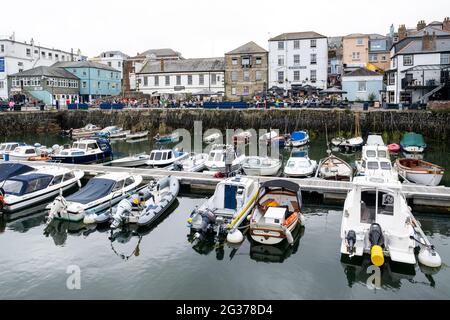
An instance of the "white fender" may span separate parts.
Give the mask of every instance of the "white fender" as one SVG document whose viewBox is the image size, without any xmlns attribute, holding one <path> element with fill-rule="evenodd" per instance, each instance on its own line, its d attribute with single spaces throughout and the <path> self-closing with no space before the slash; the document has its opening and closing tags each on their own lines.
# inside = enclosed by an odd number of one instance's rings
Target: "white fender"
<svg viewBox="0 0 450 320">
<path fill-rule="evenodd" d="M 289 244 L 292 245 L 294 243 L 294 239 L 291 232 L 289 231 L 291 230 L 286 229 L 285 232 L 286 238 Z"/>
<path fill-rule="evenodd" d="M 234 244 L 241 243 L 244 241 L 244 237 L 241 231 L 237 230 L 235 230 L 227 234 L 227 242 L 234 243 Z"/>
<path fill-rule="evenodd" d="M 418 257 L 419 262 L 427 267 L 436 268 L 440 267 L 442 265 L 442 261 L 440 255 L 435 251 L 428 248 L 422 247 L 421 248 Z"/>
<path fill-rule="evenodd" d="M 303 214 L 301 213 L 299 213 L 298 220 L 301 226 L 304 227 L 305 225 L 305 218 Z"/>
</svg>

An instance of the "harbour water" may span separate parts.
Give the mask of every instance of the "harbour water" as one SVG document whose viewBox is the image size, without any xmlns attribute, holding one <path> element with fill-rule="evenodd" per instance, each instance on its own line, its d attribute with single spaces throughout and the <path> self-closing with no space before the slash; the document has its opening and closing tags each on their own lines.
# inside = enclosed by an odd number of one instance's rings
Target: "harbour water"
<svg viewBox="0 0 450 320">
<path fill-rule="evenodd" d="M 373 290 L 367 286 L 369 260 L 357 266 L 347 265 L 341 261 L 339 252 L 340 240 L 339 234 L 342 208 L 306 202 L 303 209 L 306 219 L 306 227 L 296 231 L 294 246 L 263 246 L 252 242 L 248 237 L 240 247 L 207 243 L 195 245 L 190 242 L 190 233 L 185 222 L 192 210 L 203 202 L 208 195 L 181 194 L 174 206 L 154 228 L 112 232 L 106 228 L 87 227 L 82 224 L 62 222 L 52 222 L 49 226 L 45 226 L 45 215 L 40 208 L 35 208 L 36 213 L 14 220 L 0 222 L 0 299 L 211 299 L 436 299 L 450 299 L 450 272 L 448 265 L 450 258 L 450 217 L 429 212 L 416 215 L 422 224 L 423 229 L 442 257 L 443 265 L 436 274 L 425 274 L 419 267 L 405 268 L 389 264 L 382 268 L 381 288 Z M 113 144 L 115 157 L 151 151 L 151 140 L 135 143 L 118 142 Z M 425 159 L 450 169 L 448 146 L 431 143 Z M 15 137 L 29 143 L 39 142 L 47 146 L 68 143 L 64 138 L 44 136 Z M 324 138 L 318 138 L 312 141 L 309 153 L 311 158 L 317 160 L 326 155 Z M 67 286 L 68 272 L 75 267 L 80 269 L 81 289 L 69 290 Z M 443 183 L 449 186 L 450 180 L 447 172 Z"/>
</svg>

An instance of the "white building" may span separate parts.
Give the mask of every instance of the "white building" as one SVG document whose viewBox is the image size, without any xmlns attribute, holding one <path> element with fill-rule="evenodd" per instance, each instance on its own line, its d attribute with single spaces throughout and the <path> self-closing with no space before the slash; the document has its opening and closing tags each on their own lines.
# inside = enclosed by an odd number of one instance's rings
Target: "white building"
<svg viewBox="0 0 450 320">
<path fill-rule="evenodd" d="M 27 70 L 42 66 L 50 66 L 59 61 L 75 61 L 86 60 L 86 57 L 82 56 L 79 50 L 75 53 L 52 48 L 52 49 L 38 45 L 37 45 L 33 39 L 28 43 L 15 41 L 15 37 L 14 36 L 3 38 L 0 37 L 0 98 L 7 99 L 9 95 L 8 92 L 8 76 L 14 74 Z"/>
<path fill-rule="evenodd" d="M 130 57 L 129 56 L 120 51 L 108 51 L 102 53 L 97 57 L 89 59 L 91 61 L 107 65 L 119 71 L 120 71 L 120 79 L 123 79 L 123 71 L 124 61 L 128 59 Z"/>
<path fill-rule="evenodd" d="M 386 72 L 387 76 L 386 101 L 389 103 L 415 103 L 420 102 L 425 103 L 432 99 L 449 99 L 450 46 L 450 31 L 437 28 L 431 24 L 422 29 L 410 33 L 392 46 L 391 53 L 391 62 L 390 69 Z"/>
<path fill-rule="evenodd" d="M 327 89 L 328 53 L 328 45 L 326 37 L 315 32 L 310 31 L 308 32 L 286 33 L 270 39 L 269 42 L 269 87 L 282 87 L 286 92 L 304 86 L 311 86 L 320 89 Z"/>
<path fill-rule="evenodd" d="M 224 83 L 225 63 L 224 58 L 201 58 L 197 59 L 169 60 L 152 61 L 148 61 L 139 72 L 136 76 L 139 87 L 139 91 L 154 96 L 165 96 L 187 94 L 197 94 L 202 91 L 220 94 L 224 94 Z"/>
</svg>

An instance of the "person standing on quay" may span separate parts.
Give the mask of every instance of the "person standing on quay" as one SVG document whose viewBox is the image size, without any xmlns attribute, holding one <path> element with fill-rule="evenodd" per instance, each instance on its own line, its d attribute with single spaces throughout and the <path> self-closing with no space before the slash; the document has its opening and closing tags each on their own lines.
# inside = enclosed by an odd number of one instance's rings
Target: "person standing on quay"
<svg viewBox="0 0 450 320">
<path fill-rule="evenodd" d="M 12 100 L 10 100 L 9 103 L 9 107 L 10 111 L 13 111 L 15 104 L 16 103 Z"/>
</svg>

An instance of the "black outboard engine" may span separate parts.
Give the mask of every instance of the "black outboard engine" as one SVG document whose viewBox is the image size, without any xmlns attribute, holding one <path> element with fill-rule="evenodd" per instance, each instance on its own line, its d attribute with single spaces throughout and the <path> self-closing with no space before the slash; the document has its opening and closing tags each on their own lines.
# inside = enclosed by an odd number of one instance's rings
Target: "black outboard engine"
<svg viewBox="0 0 450 320">
<path fill-rule="evenodd" d="M 173 171 L 178 171 L 176 172 L 183 171 L 183 165 L 181 163 L 175 162 L 177 163 L 174 163 L 173 167 Z"/>
<path fill-rule="evenodd" d="M 356 243 L 356 232 L 353 230 L 349 230 L 346 237 L 347 244 L 347 248 L 350 255 L 352 255 L 354 252 L 354 247 Z"/>
<path fill-rule="evenodd" d="M 380 225 L 376 223 L 375 223 L 371 225 L 369 232 L 369 240 L 372 246 L 378 245 L 376 246 L 384 247 L 384 238 L 382 230 Z"/>
</svg>

